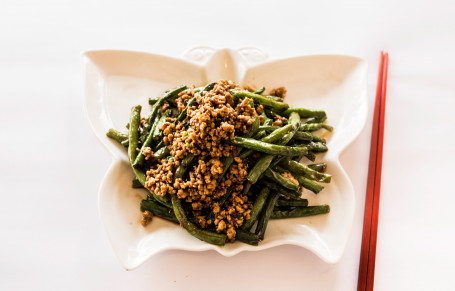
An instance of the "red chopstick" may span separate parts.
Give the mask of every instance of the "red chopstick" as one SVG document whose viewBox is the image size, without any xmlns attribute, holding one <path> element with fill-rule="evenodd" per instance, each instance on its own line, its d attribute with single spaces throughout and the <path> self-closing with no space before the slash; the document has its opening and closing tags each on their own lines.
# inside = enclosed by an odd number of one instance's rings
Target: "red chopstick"
<svg viewBox="0 0 455 291">
<path fill-rule="evenodd" d="M 375 103 L 371 141 L 369 166 L 366 195 L 362 240 L 359 270 L 358 284 L 357 291 L 373 290 L 374 284 L 374 279 L 376 248 L 378 221 L 382 165 L 384 128 L 387 83 L 388 61 L 388 53 L 381 52 Z"/>
</svg>

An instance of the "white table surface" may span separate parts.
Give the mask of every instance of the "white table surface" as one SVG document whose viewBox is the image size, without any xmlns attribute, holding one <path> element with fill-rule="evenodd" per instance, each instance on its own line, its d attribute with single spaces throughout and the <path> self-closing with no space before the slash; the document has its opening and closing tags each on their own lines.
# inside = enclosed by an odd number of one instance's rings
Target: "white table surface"
<svg viewBox="0 0 455 291">
<path fill-rule="evenodd" d="M 112 158 L 96 140 L 84 118 L 80 53 L 88 49 L 105 48 L 147 51 L 177 57 L 189 48 L 200 45 L 235 48 L 254 46 L 261 48 L 274 58 L 320 53 L 350 54 L 364 58 L 369 62 L 370 113 L 375 90 L 379 52 L 382 48 L 390 53 L 389 80 L 375 286 L 375 290 L 454 290 L 455 256 L 455 192 L 449 183 L 454 180 L 455 146 L 455 2 L 451 1 L 297 1 L 191 1 L 130 1 L 18 1 L 2 0 L 0 4 L 0 196 L 0 290 L 230 290 L 242 288 L 253 290 L 356 290 L 372 117 L 359 137 L 340 157 L 355 187 L 357 205 L 354 225 L 343 257 L 337 265 L 326 264 L 307 250 L 292 246 L 282 246 L 259 252 L 245 253 L 228 258 L 213 252 L 168 251 L 157 256 L 135 271 L 127 272 L 121 268 L 109 244 L 98 217 L 97 192 L 100 182 Z"/>
</svg>

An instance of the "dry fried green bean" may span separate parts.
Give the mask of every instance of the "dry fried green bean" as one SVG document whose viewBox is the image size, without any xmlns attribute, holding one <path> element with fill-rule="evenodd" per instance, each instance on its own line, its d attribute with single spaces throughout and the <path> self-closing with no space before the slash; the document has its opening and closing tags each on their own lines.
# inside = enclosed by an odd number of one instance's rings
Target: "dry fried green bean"
<svg viewBox="0 0 455 291">
<path fill-rule="evenodd" d="M 325 163 L 321 163 L 317 164 L 312 164 L 308 165 L 308 167 L 316 171 L 323 173 L 325 172 L 327 168 L 327 164 Z"/>
<path fill-rule="evenodd" d="M 141 204 L 140 209 L 143 212 L 147 210 L 151 212 L 154 215 L 176 223 L 180 223 L 176 217 L 172 208 L 168 208 L 159 204 L 152 200 L 142 200 Z"/>
<path fill-rule="evenodd" d="M 269 168 L 267 169 L 266 169 L 264 173 L 266 177 L 273 181 L 274 181 L 278 184 L 283 187 L 294 191 L 298 191 L 299 190 L 299 186 L 300 185 L 296 184 L 287 178 Z"/>
<path fill-rule="evenodd" d="M 170 196 L 172 203 L 174 212 L 176 217 L 180 223 L 190 234 L 199 239 L 208 243 L 223 246 L 225 243 L 227 238 L 225 234 L 217 233 L 206 230 L 200 229 L 196 225 L 189 221 L 181 204 L 181 200 L 174 194 Z"/>
<path fill-rule="evenodd" d="M 275 205 L 275 206 L 282 207 L 307 207 L 308 205 L 308 200 L 306 199 L 300 199 L 296 200 L 288 199 L 280 199 L 282 198 L 278 199 Z"/>
<path fill-rule="evenodd" d="M 287 117 L 293 112 L 297 112 L 300 116 L 302 118 L 316 117 L 317 118 L 326 118 L 326 114 L 325 111 L 315 111 L 303 108 L 289 108 L 285 110 L 283 114 Z"/>
<path fill-rule="evenodd" d="M 302 131 L 315 131 L 320 129 L 323 128 L 331 132 L 332 130 L 333 132 L 333 127 L 322 123 L 303 123 L 305 124 L 301 124 L 299 130 Z"/>
<path fill-rule="evenodd" d="M 253 100 L 255 102 L 267 107 L 273 108 L 279 112 L 283 111 L 289 108 L 289 104 L 283 103 L 261 95 L 246 91 L 242 91 L 230 90 L 230 92 L 232 95 L 237 97 L 241 99 L 245 98 L 249 98 Z"/>
<path fill-rule="evenodd" d="M 260 95 L 265 91 L 265 87 L 262 87 L 258 89 L 259 90 L 254 91 L 254 93 Z"/>
<path fill-rule="evenodd" d="M 234 140 L 226 140 L 227 143 L 230 144 L 242 147 L 244 147 L 261 152 L 274 155 L 291 156 L 296 156 L 307 153 L 308 149 L 304 146 L 300 147 L 293 147 L 277 145 L 260 141 L 255 140 L 250 138 L 236 137 Z"/>
<path fill-rule="evenodd" d="M 242 228 L 244 230 L 249 231 L 254 224 L 257 220 L 264 206 L 270 191 L 268 188 L 262 188 L 255 200 L 253 207 L 250 214 L 250 219 L 246 220 Z"/>
<path fill-rule="evenodd" d="M 259 242 L 259 236 L 255 234 L 248 231 L 245 231 L 241 229 L 236 229 L 236 235 L 235 239 L 244 243 L 252 245 L 257 246 Z"/>
<path fill-rule="evenodd" d="M 317 205 L 319 206 L 297 207 L 291 210 L 274 210 L 271 215 L 270 219 L 278 219 L 293 218 L 311 216 L 322 214 L 326 214 L 330 212 L 330 208 L 329 205 Z"/>
<path fill-rule="evenodd" d="M 280 164 L 282 166 L 289 171 L 304 175 L 306 177 L 312 179 L 310 180 L 314 180 L 325 183 L 330 183 L 331 179 L 331 175 L 320 173 L 304 165 L 290 159 L 286 158 L 281 161 Z"/>
<path fill-rule="evenodd" d="M 263 209 L 259 218 L 255 233 L 257 234 L 260 240 L 263 240 L 268 223 L 270 217 L 273 211 L 274 206 L 279 196 L 278 194 L 274 193 L 268 196 L 265 208 Z"/>
<path fill-rule="evenodd" d="M 319 142 L 311 142 L 307 144 L 306 145 L 309 151 L 316 152 L 326 152 L 328 149 L 325 143 Z"/>
<path fill-rule="evenodd" d="M 106 134 L 106 136 L 107 136 L 112 139 L 116 141 L 121 144 L 125 141 L 128 140 L 128 135 L 120 132 L 111 128 L 111 130 L 110 128 Z"/>
</svg>

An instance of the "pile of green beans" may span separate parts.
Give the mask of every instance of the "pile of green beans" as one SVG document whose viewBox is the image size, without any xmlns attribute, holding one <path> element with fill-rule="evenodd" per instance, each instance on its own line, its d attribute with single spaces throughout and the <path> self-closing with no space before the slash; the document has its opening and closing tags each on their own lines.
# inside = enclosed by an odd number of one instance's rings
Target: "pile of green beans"
<svg viewBox="0 0 455 291">
<path fill-rule="evenodd" d="M 236 240 L 256 246 L 264 237 L 269 220 L 301 217 L 330 213 L 329 205 L 319 205 L 309 206 L 308 200 L 301 197 L 304 188 L 315 194 L 321 192 L 325 187 L 318 183 L 330 183 L 332 176 L 326 173 L 327 163 L 307 163 L 314 162 L 317 154 L 328 151 L 326 140 L 317 135 L 324 131 L 331 132 L 334 128 L 324 123 L 327 118 L 325 111 L 289 107 L 281 97 L 265 95 L 263 87 L 254 92 L 235 90 L 229 91 L 236 103 L 248 97 L 251 104 L 260 112 L 259 107 L 264 110 L 256 117 L 246 133 L 236 133 L 234 139 L 228 139 L 223 142 L 236 146 L 234 151 L 222 161 L 222 172 L 218 178 L 219 183 L 231 166 L 236 156 L 248 164 L 248 172 L 244 186 L 244 192 L 253 206 L 249 217 L 241 227 L 236 229 Z M 216 84 L 213 82 L 198 88 L 190 89 L 186 86 L 180 86 L 168 91 L 162 96 L 148 99 L 151 109 L 149 115 L 141 122 L 141 106 L 135 106 L 131 110 L 127 134 L 110 128 L 105 135 L 116 141 L 127 150 L 128 157 L 135 177 L 132 182 L 132 188 L 145 188 L 148 192 L 147 198 L 141 201 L 140 211 L 150 211 L 155 216 L 180 224 L 193 236 L 203 241 L 222 246 L 227 242 L 226 234 L 216 232 L 213 227 L 205 229 L 198 227 L 188 205 L 182 201 L 174 194 L 159 196 L 144 187 L 147 170 L 160 159 L 173 159 L 168 148 L 164 143 L 160 125 L 164 123 L 167 117 L 175 117 L 175 124 L 185 120 L 188 107 L 197 106 L 195 97 L 187 101 L 185 109 L 178 111 L 175 100 L 180 93 L 186 90 L 192 90 L 198 94 L 212 90 Z M 197 163 L 198 157 L 189 153 L 181 162 L 174 174 L 174 179 L 185 179 L 185 175 L 190 168 Z M 221 208 L 231 194 L 232 189 L 227 189 L 226 194 L 216 201 Z M 149 147 L 155 152 L 151 158 L 146 159 L 143 150 Z M 279 126 L 275 125 L 274 120 L 277 116 L 288 119 Z M 160 110 L 164 104 L 169 104 L 168 108 L 164 113 Z M 205 218 L 213 219 L 215 215 L 211 211 Z"/>
</svg>

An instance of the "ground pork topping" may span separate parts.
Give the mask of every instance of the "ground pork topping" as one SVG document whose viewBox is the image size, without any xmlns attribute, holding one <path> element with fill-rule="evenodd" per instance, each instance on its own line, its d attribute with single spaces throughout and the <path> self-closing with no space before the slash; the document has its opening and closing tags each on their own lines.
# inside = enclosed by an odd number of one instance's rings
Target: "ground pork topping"
<svg viewBox="0 0 455 291">
<path fill-rule="evenodd" d="M 277 126 L 283 126 L 284 122 L 288 121 L 286 120 L 288 119 L 279 115 L 275 115 L 274 119 L 274 123 L 273 121 L 272 125 Z"/>
<path fill-rule="evenodd" d="M 149 160 L 149 159 L 153 158 L 153 152 L 151 148 L 149 147 L 145 147 L 142 152 L 144 154 L 145 158 L 145 160 Z"/>
<path fill-rule="evenodd" d="M 162 159 L 147 172 L 145 187 L 151 190 L 157 195 L 175 194 L 181 199 L 190 205 L 197 223 L 201 228 L 214 227 L 216 231 L 226 233 L 229 240 L 234 240 L 236 233 L 235 229 L 240 227 L 250 216 L 252 204 L 248 202 L 247 196 L 242 194 L 243 188 L 247 173 L 247 164 L 237 156 L 225 175 L 221 178 L 224 158 L 237 153 L 234 146 L 226 144 L 223 140 L 234 139 L 235 134 L 245 134 L 258 114 L 249 98 L 235 102 L 229 90 L 240 90 L 240 87 L 231 81 L 221 80 L 216 83 L 212 90 L 200 93 L 192 89 L 181 92 L 175 101 L 180 112 L 184 110 L 191 99 L 195 98 L 193 106 L 187 108 L 187 116 L 182 122 L 174 123 L 175 119 L 168 118 L 159 128 L 163 134 L 163 142 L 169 149 L 172 159 Z M 196 156 L 192 164 L 184 178 L 174 179 L 175 171 L 185 157 L 190 153 Z M 219 201 L 225 194 L 230 196 L 224 204 L 220 206 Z M 208 212 L 214 212 L 214 219 L 206 219 Z"/>
<path fill-rule="evenodd" d="M 287 91 L 285 87 L 280 87 L 278 88 L 272 89 L 269 93 L 270 95 L 280 97 L 284 99 L 286 96 Z"/>
<path fill-rule="evenodd" d="M 147 210 L 142 213 L 142 218 L 141 223 L 144 227 L 145 226 L 152 220 L 153 214 L 149 211 Z"/>
<path fill-rule="evenodd" d="M 282 173 L 282 175 L 283 176 L 288 179 L 295 184 L 299 185 L 299 184 L 298 180 L 294 178 L 292 174 L 289 172 L 286 172 Z"/>
</svg>

